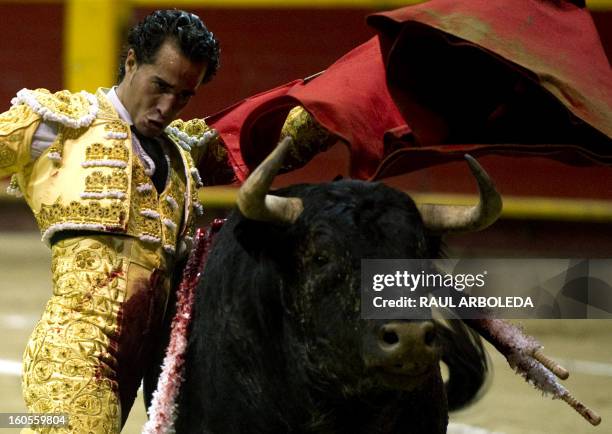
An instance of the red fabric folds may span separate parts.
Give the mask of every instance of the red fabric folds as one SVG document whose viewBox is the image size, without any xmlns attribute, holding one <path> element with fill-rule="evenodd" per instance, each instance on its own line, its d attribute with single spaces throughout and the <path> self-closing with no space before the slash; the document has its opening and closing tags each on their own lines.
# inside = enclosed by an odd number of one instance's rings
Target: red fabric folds
<svg viewBox="0 0 612 434">
<path fill-rule="evenodd" d="M 535 74 L 539 85 L 546 89 L 576 116 L 612 138 L 612 71 L 589 12 L 564 0 L 511 0 L 501 1 L 479 0 L 431 0 L 420 4 L 370 16 L 368 22 L 379 31 L 386 49 L 385 55 L 387 60 L 392 62 L 393 50 L 397 46 L 401 28 L 408 23 L 420 23 L 461 39 L 481 48 Z M 402 36 L 409 38 L 411 33 Z"/>
<path fill-rule="evenodd" d="M 325 127 L 345 141 L 351 150 L 351 177 L 365 179 L 385 177 L 462 158 L 467 150 L 475 155 L 497 154 L 523 156 L 544 156 L 573 165 L 612 164 L 612 73 L 589 12 L 563 0 L 432 0 L 419 4 L 369 16 L 368 21 L 380 34 L 346 54 L 324 72 L 311 80 L 297 80 L 247 99 L 208 118 L 209 124 L 218 130 L 228 147 L 231 165 L 241 182 L 276 144 L 286 115 L 293 106 L 301 104 Z M 452 121 L 461 133 L 440 135 L 438 139 L 425 140 L 420 131 L 435 133 L 446 128 L 452 132 Z M 437 93 L 437 105 L 427 106 L 415 97 L 415 88 L 427 96 Z M 444 54 L 456 55 L 450 66 L 457 68 L 445 68 Z M 429 72 L 421 67 L 427 62 L 434 62 Z M 421 68 L 421 75 L 411 73 Z M 431 46 L 440 52 L 427 51 Z"/>
<path fill-rule="evenodd" d="M 397 147 L 398 139 L 409 134 L 410 130 L 392 100 L 386 87 L 384 66 L 382 60 L 378 38 L 375 37 L 346 54 L 321 74 L 310 80 L 297 80 L 247 99 L 208 118 L 207 122 L 220 133 L 228 148 L 232 166 L 239 180 L 243 181 L 258 162 L 262 160 L 277 142 L 285 117 L 291 108 L 299 104 L 305 107 L 321 125 L 344 140 L 349 145 L 351 156 L 351 177 L 364 179 L 370 177 L 375 171 L 381 161 Z"/>
</svg>

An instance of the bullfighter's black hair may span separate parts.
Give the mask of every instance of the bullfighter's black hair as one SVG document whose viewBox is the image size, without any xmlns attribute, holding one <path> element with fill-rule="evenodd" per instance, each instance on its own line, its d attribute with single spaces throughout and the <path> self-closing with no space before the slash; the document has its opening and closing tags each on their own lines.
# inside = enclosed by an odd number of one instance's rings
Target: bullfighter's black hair
<svg viewBox="0 0 612 434">
<path fill-rule="evenodd" d="M 181 10 L 174 9 L 170 10 L 156 10 L 130 29 L 127 40 L 127 44 L 121 58 L 118 78 L 120 83 L 125 75 L 125 59 L 130 48 L 135 52 L 136 59 L 139 64 L 151 64 L 155 62 L 156 56 L 161 46 L 168 40 L 174 41 L 178 46 L 185 57 L 193 62 L 206 62 L 207 68 L 202 83 L 210 81 L 217 71 L 220 64 L 219 58 L 220 50 L 218 42 L 199 17 L 194 14 Z"/>
</svg>

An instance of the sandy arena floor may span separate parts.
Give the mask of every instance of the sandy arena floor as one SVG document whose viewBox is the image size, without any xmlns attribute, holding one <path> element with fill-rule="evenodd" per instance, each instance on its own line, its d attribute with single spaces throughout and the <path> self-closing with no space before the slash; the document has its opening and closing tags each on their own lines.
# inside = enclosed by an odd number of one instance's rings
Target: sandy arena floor
<svg viewBox="0 0 612 434">
<path fill-rule="evenodd" d="M 504 359 L 493 350 L 491 352 L 495 373 L 488 392 L 480 402 L 466 410 L 452 416 L 453 425 L 449 429 L 449 433 L 484 434 L 492 432 L 510 434 L 546 434 L 612 433 L 612 320 L 590 321 L 583 320 L 553 321 L 534 320 L 524 323 L 527 331 L 538 338 L 545 346 L 547 354 L 563 362 L 572 374 L 565 384 L 574 395 L 601 415 L 603 420 L 599 427 L 592 427 L 564 403 L 543 396 L 510 371 Z M 50 293 L 49 252 L 40 242 L 38 234 L 28 232 L 12 233 L 0 232 L 0 335 L 6 344 L 0 352 L 0 389 L 3 394 L 0 404 L 0 412 L 24 412 L 25 408 L 22 402 L 20 384 L 20 362 L 23 349 Z M 142 398 L 138 398 L 123 433 L 139 433 L 146 418 Z M 17 429 L 0 429 L 0 433 L 17 433 Z"/>
</svg>

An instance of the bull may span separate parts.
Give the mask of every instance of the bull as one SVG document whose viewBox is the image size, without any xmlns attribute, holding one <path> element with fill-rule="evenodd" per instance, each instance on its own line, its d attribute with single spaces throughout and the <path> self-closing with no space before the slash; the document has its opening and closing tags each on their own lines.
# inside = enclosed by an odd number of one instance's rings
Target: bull
<svg viewBox="0 0 612 434">
<path fill-rule="evenodd" d="M 296 185 L 267 194 L 289 144 L 286 140 L 261 164 L 239 191 L 238 207 L 217 236 L 197 290 L 192 330 L 185 358 L 185 379 L 178 402 L 177 433 L 228 433 L 446 433 L 448 411 L 467 405 L 478 393 L 487 378 L 487 359 L 479 337 L 460 322 L 364 320 L 360 318 L 360 262 L 362 258 L 431 258 L 441 256 L 441 232 L 481 229 L 494 221 L 501 210 L 501 200 L 486 175 L 474 160 L 467 160 L 480 188 L 480 203 L 473 207 L 417 206 L 409 196 L 382 184 L 348 180 L 316 185 Z M 448 380 L 444 382 L 440 368 L 441 359 L 448 367 Z"/>
</svg>

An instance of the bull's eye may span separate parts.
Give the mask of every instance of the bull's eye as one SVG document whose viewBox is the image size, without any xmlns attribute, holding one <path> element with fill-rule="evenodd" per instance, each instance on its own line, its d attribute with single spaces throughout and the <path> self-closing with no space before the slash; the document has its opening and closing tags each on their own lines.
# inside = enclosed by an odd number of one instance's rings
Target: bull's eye
<svg viewBox="0 0 612 434">
<path fill-rule="evenodd" d="M 314 256 L 313 261 L 316 266 L 321 266 L 325 265 L 329 262 L 329 258 L 327 255 L 320 253 L 319 253 Z"/>
</svg>

